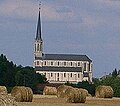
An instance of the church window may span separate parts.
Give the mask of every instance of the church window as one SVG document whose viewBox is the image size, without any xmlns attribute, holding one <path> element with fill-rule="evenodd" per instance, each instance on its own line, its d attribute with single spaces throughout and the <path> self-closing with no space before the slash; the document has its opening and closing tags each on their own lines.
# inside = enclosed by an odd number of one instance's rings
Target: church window
<svg viewBox="0 0 120 106">
<path fill-rule="evenodd" d="M 78 78 L 80 78 L 80 74 L 78 74 Z"/>
<path fill-rule="evenodd" d="M 70 65 L 72 66 L 73 64 L 71 61 Z"/>
<path fill-rule="evenodd" d="M 60 65 L 58 61 L 58 67 Z"/>
<path fill-rule="evenodd" d="M 45 60 L 44 65 L 47 65 L 47 62 Z"/>
<path fill-rule="evenodd" d="M 88 71 L 90 71 L 90 66 L 91 66 L 89 62 L 88 67 Z"/>
<path fill-rule="evenodd" d="M 80 66 L 80 62 L 78 62 L 78 66 Z"/>
<path fill-rule="evenodd" d="M 40 46 L 40 51 L 42 51 L 42 43 Z"/>
<path fill-rule="evenodd" d="M 37 61 L 37 65 L 39 65 L 39 61 Z"/>
<path fill-rule="evenodd" d="M 37 46 L 37 51 L 39 51 L 39 43 Z"/>
<path fill-rule="evenodd" d="M 51 77 L 53 77 L 53 73 L 51 73 Z"/>
<path fill-rule="evenodd" d="M 53 65 L 53 62 L 51 62 L 51 65 Z"/>
<path fill-rule="evenodd" d="M 66 66 L 66 62 L 64 62 L 64 66 Z"/>
<path fill-rule="evenodd" d="M 86 71 L 86 63 L 84 63 L 84 71 Z"/>
<path fill-rule="evenodd" d="M 72 74 L 71 72 L 71 76 L 72 78 Z"/>
<path fill-rule="evenodd" d="M 66 73 L 64 73 L 64 77 L 66 77 Z"/>
<path fill-rule="evenodd" d="M 57 75 L 59 78 L 59 73 Z"/>
</svg>

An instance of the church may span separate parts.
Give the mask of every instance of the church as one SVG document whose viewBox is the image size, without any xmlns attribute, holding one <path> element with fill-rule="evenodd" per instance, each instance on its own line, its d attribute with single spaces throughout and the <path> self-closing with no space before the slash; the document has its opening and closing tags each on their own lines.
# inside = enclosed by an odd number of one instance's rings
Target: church
<svg viewBox="0 0 120 106">
<path fill-rule="evenodd" d="M 36 73 L 38 73 L 44 75 L 49 83 L 64 83 L 68 82 L 72 83 L 76 83 L 84 81 L 92 82 L 92 61 L 87 55 L 69 54 L 45 54 L 43 51 L 43 43 L 41 29 L 41 18 L 40 7 L 39 9 L 39 13 L 37 26 L 37 30 L 34 43 L 34 61 L 33 66 L 35 69 Z"/>
</svg>

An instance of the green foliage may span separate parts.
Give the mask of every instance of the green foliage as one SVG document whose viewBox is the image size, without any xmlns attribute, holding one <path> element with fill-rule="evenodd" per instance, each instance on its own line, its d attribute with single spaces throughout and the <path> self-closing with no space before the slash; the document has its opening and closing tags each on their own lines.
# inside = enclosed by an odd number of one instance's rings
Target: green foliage
<svg viewBox="0 0 120 106">
<path fill-rule="evenodd" d="M 120 97 L 120 78 L 115 77 L 117 78 L 113 77 L 109 77 L 105 79 L 100 82 L 100 85 L 104 85 L 111 86 L 113 88 L 114 92 L 114 96 L 116 97 Z"/>
<path fill-rule="evenodd" d="M 92 95 L 96 94 L 95 93 L 95 85 L 93 84 L 91 84 L 87 81 L 81 81 L 83 82 L 79 82 L 77 85 L 78 88 L 82 88 L 88 90 L 88 92 Z"/>
<path fill-rule="evenodd" d="M 42 74 L 37 74 L 32 67 L 23 67 L 25 68 L 20 68 L 22 69 L 18 71 L 15 77 L 16 85 L 22 86 L 26 86 L 31 87 L 34 91 L 38 83 L 45 83 L 46 81 L 46 80 L 45 76 L 40 75 Z"/>
<path fill-rule="evenodd" d="M 6 57 L 7 56 L 5 56 L 2 54 L 1 53 L 0 60 L 0 85 L 9 86 L 14 86 L 15 85 L 15 81 L 16 67 L 11 60 L 11 62 L 9 62 Z"/>
<path fill-rule="evenodd" d="M 113 69 L 112 75 L 113 77 L 117 77 L 118 73 L 116 67 L 114 71 Z"/>
<path fill-rule="evenodd" d="M 93 78 L 93 82 L 95 87 L 96 87 L 100 85 L 100 80 L 97 78 Z"/>
<path fill-rule="evenodd" d="M 6 86 L 9 90 L 10 91 L 12 87 L 16 86 L 17 85 L 22 86 L 26 86 L 30 87 L 34 90 L 36 89 L 36 85 L 39 83 L 46 83 L 46 79 L 45 76 L 41 75 L 36 73 L 32 67 L 22 67 L 21 65 L 17 66 L 11 61 L 10 63 L 7 59 L 5 55 L 1 54 L 0 59 L 0 85 Z"/>
</svg>

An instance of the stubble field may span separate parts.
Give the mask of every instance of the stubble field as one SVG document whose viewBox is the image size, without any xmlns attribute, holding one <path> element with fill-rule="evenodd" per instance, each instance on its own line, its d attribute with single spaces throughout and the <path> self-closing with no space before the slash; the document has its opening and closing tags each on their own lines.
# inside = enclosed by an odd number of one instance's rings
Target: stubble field
<svg viewBox="0 0 120 106">
<path fill-rule="evenodd" d="M 34 97 L 33 102 L 21 102 L 17 103 L 18 105 L 19 106 L 120 106 L 120 98 L 105 99 L 101 98 L 89 97 L 87 97 L 87 99 L 85 103 L 66 103 L 64 99 L 60 99 L 55 96 L 50 96 L 38 95 L 34 95 Z"/>
</svg>

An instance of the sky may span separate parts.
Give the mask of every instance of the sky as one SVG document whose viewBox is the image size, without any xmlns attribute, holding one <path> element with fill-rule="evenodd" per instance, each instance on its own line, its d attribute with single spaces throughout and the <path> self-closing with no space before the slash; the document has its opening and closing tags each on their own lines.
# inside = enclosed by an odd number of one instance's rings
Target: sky
<svg viewBox="0 0 120 106">
<path fill-rule="evenodd" d="M 120 69 L 120 0 L 41 0 L 41 10 L 42 32 L 42 36 L 44 44 L 44 53 L 50 53 L 75 54 L 86 55 L 92 59 L 93 63 L 93 73 L 94 77 L 100 77 L 104 75 L 112 72 L 115 68 Z M 18 65 L 28 66 L 32 66 L 33 62 L 34 54 L 33 56 L 34 41 L 36 30 L 38 14 L 39 2 L 38 0 L 0 0 L 0 54 L 6 55 L 9 60 L 12 61 Z"/>
</svg>

